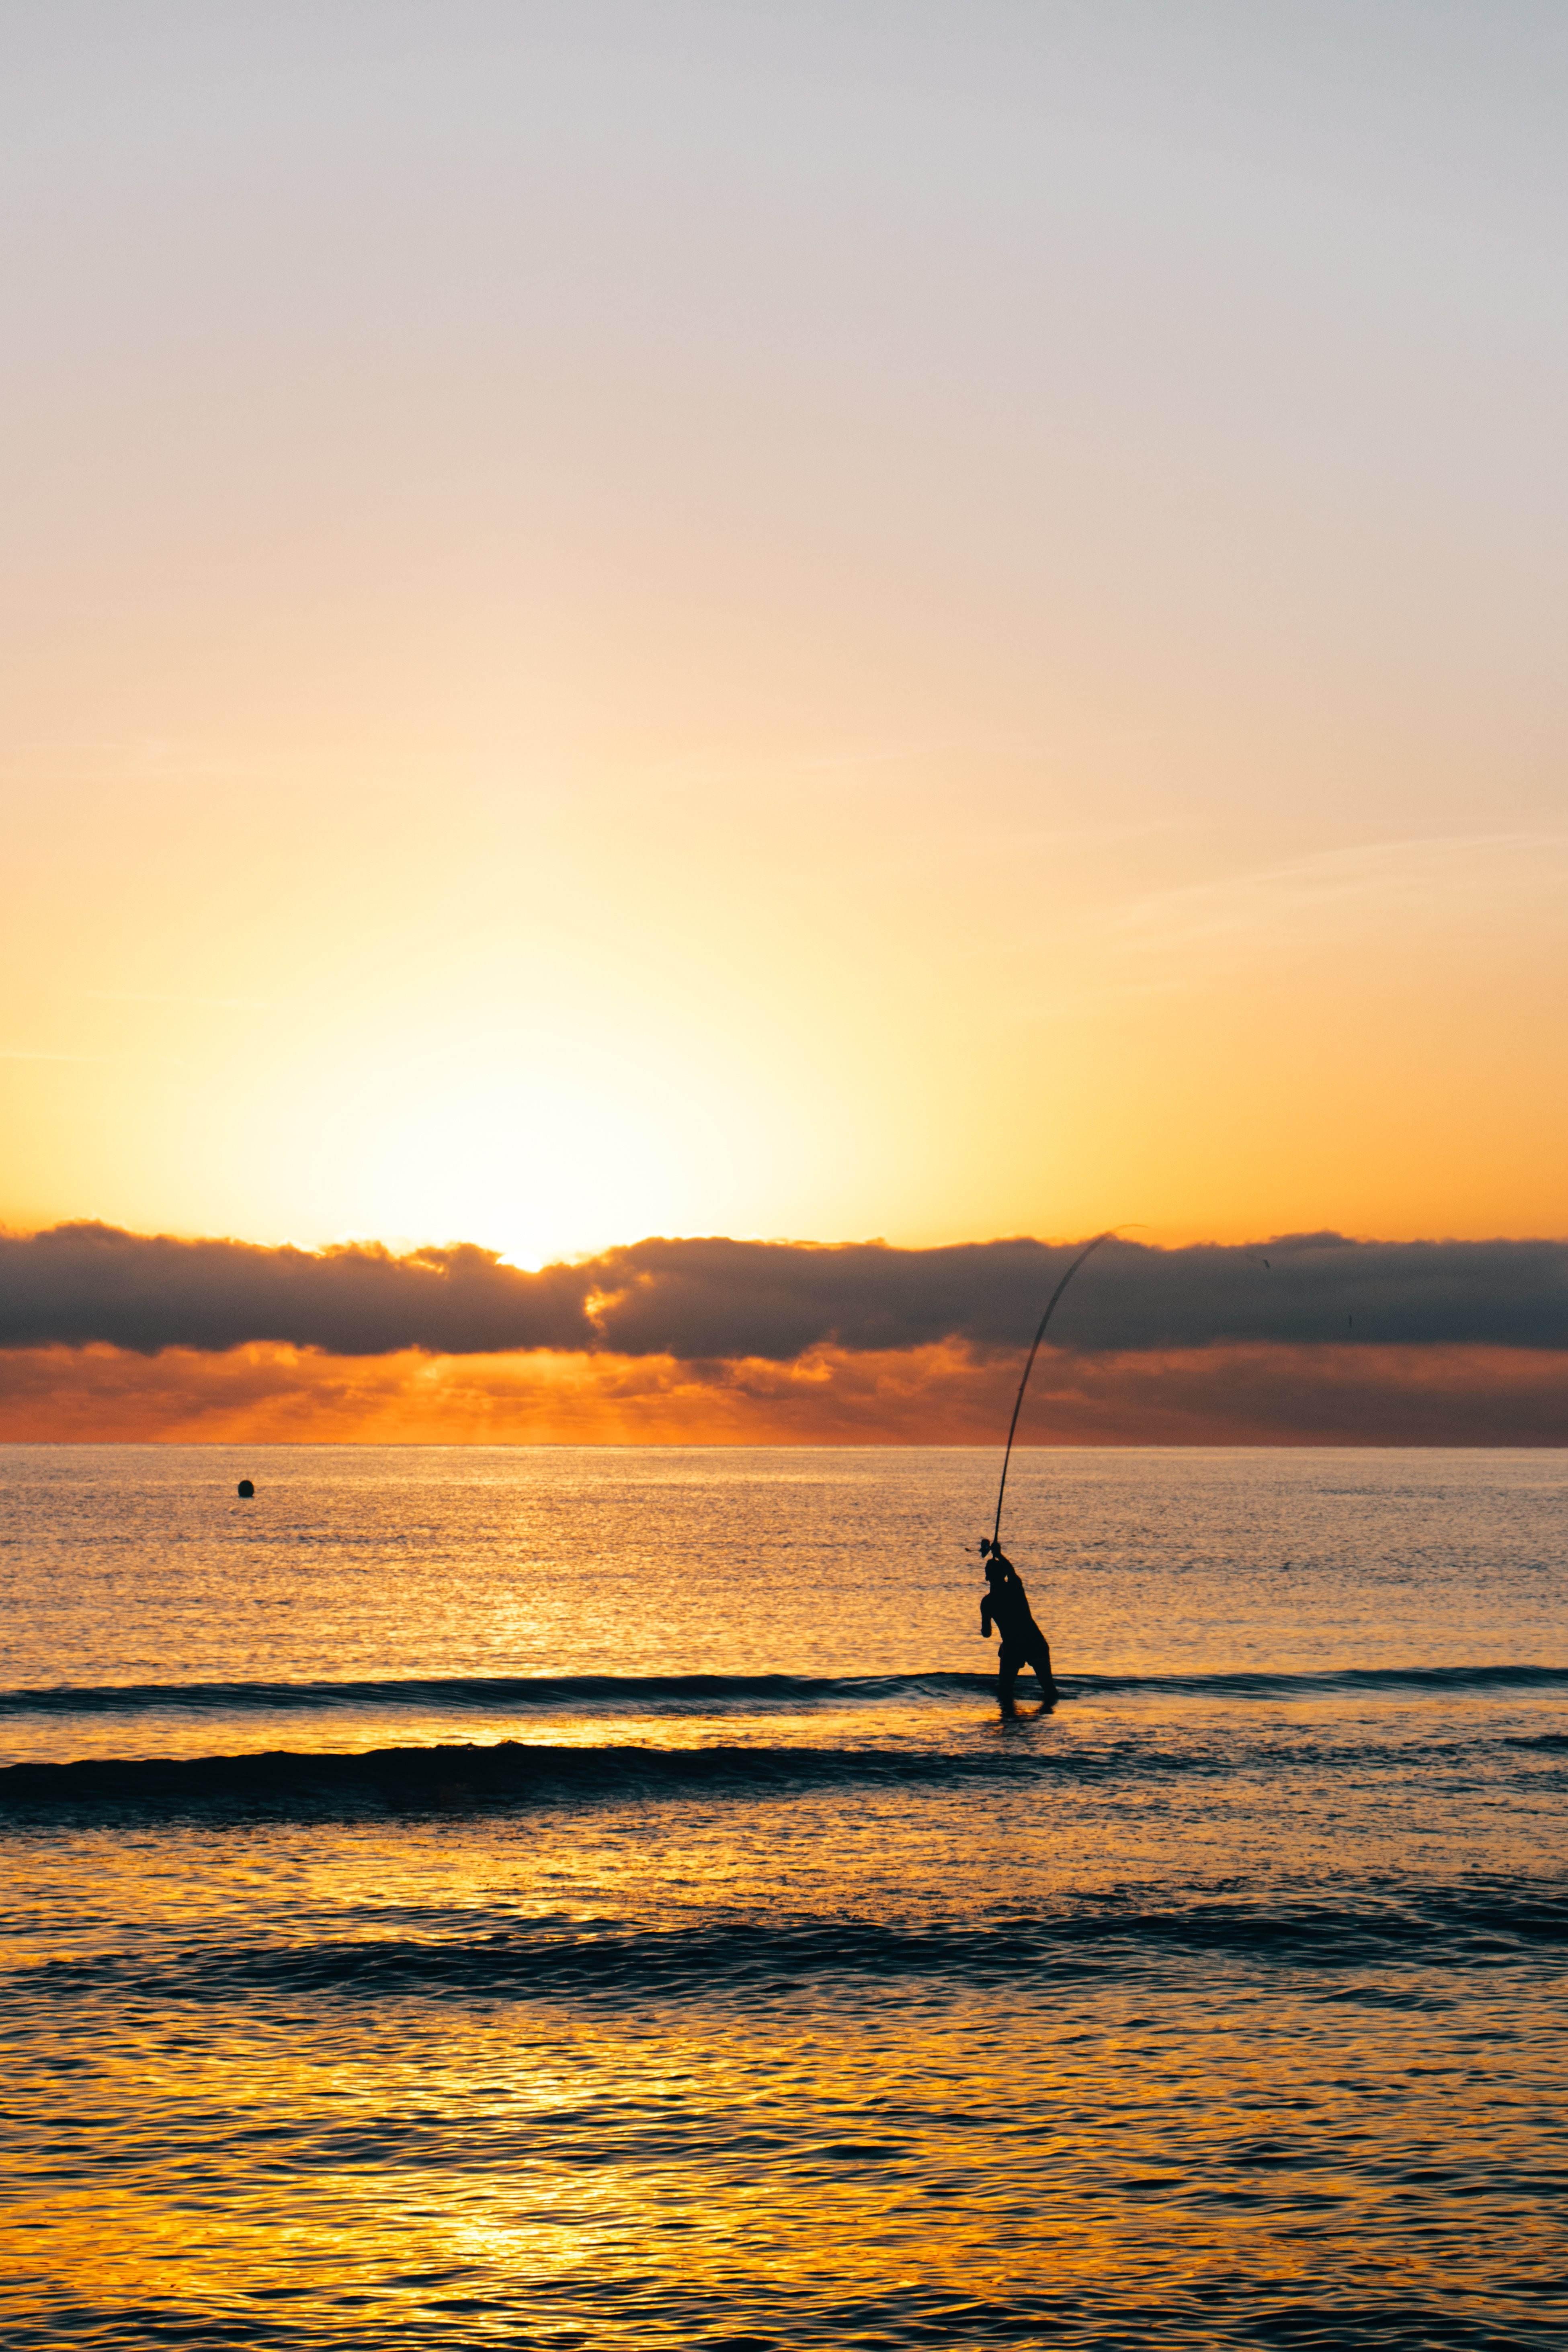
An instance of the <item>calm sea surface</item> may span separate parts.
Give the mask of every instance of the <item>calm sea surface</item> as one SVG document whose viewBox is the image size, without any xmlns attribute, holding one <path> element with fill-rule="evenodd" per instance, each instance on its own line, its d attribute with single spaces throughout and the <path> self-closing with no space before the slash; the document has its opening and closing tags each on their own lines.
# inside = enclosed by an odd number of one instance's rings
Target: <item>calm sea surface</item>
<svg viewBox="0 0 1568 2352">
<path fill-rule="evenodd" d="M 48 1449 L 0 1448 L 0 1844 L 5 1849 L 3 2336 L 12 2347 L 1521 2347 L 1568 2344 L 1568 2158 L 1561 1999 L 1568 1945 L 1568 1454 L 1535 1453 L 1031 1453 L 1015 1461 L 1005 1535 L 1054 1645 L 1062 1704 L 1000 1722 L 976 1618 L 997 1458 L 966 1450 Z"/>
</svg>

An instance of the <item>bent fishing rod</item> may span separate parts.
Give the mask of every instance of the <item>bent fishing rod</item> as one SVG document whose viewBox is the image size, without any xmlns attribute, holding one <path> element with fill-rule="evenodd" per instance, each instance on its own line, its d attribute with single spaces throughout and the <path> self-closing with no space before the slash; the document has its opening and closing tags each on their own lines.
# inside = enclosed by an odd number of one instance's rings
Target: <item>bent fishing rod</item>
<svg viewBox="0 0 1568 2352">
<path fill-rule="evenodd" d="M 981 1541 L 981 1555 L 1000 1551 L 999 1531 L 1010 1456 L 1026 1386 L 1036 1358 L 1055 1309 L 1077 1273 L 1093 1253 L 1121 1228 L 1106 1229 L 1089 1243 L 1069 1265 L 1051 1295 L 1030 1347 L 1015 1402 L 1005 1451 L 992 1538 Z"/>
</svg>

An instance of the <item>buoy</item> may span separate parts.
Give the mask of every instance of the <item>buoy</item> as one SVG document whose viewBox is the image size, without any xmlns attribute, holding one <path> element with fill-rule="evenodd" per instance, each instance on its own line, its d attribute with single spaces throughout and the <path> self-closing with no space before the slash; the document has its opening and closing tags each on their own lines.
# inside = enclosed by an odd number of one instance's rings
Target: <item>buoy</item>
<svg viewBox="0 0 1568 2352">
<path fill-rule="evenodd" d="M 249 1499 L 254 1497 L 255 1490 L 253 1483 L 249 1478 L 239 1480 L 237 1490 L 238 1498 Z"/>
</svg>

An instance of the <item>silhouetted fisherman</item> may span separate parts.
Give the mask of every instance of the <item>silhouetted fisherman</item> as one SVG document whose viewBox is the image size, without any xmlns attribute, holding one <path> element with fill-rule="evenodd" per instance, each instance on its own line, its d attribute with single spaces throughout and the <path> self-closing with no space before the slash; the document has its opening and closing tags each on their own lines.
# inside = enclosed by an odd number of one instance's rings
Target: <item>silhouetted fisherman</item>
<svg viewBox="0 0 1568 2352">
<path fill-rule="evenodd" d="M 988 1638 L 994 1624 L 1001 1639 L 998 1662 L 1000 1706 L 1005 1717 L 1016 1714 L 1015 1689 L 1017 1675 L 1024 1665 L 1031 1665 L 1040 1684 L 1044 1704 L 1050 1705 L 1057 1697 L 1048 1643 L 1033 1617 L 1025 1587 L 1011 1561 L 1000 1550 L 999 1546 L 990 1545 L 986 1566 L 987 1590 L 981 1601 L 981 1633 Z"/>
</svg>

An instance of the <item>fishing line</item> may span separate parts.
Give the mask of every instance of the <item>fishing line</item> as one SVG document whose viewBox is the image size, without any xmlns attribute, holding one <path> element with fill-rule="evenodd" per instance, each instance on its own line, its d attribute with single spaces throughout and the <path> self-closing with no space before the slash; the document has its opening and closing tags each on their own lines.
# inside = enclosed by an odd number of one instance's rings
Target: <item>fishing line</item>
<svg viewBox="0 0 1568 2352">
<path fill-rule="evenodd" d="M 1023 1371 L 1013 1411 L 1002 1467 L 993 1536 L 989 1545 L 982 1544 L 982 1551 L 999 1549 L 999 1530 L 1010 1455 L 1026 1385 L 1038 1350 L 1054 1311 L 1071 1280 L 1089 1257 L 1121 1228 L 1108 1229 L 1095 1237 L 1072 1262 L 1052 1293 L 1036 1333 Z"/>
</svg>

